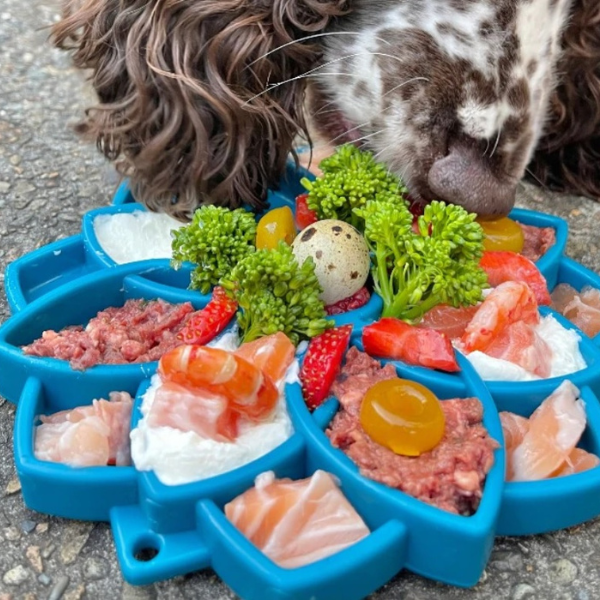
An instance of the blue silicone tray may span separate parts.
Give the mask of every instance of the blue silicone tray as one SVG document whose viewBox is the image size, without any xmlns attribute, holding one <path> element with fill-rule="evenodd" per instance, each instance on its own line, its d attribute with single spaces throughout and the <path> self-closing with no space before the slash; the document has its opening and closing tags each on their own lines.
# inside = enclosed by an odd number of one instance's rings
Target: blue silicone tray
<svg viewBox="0 0 600 600">
<path fill-rule="evenodd" d="M 332 447 L 324 431 L 339 407 L 333 397 L 311 414 L 306 410 L 298 384 L 286 386 L 286 398 L 295 433 L 289 440 L 263 457 L 236 470 L 203 481 L 177 486 L 164 486 L 152 472 L 139 472 L 133 467 L 98 467 L 78 469 L 37 460 L 33 453 L 33 434 L 38 415 L 83 405 L 114 390 L 124 390 L 136 397 L 131 426 L 138 424 L 142 397 L 156 368 L 156 363 L 94 367 L 84 372 L 72 370 L 64 361 L 25 357 L 19 347 L 40 336 L 42 331 L 85 322 L 105 307 L 122 305 L 128 298 L 162 298 L 171 302 L 189 301 L 199 309 L 210 297 L 187 289 L 192 265 L 173 271 L 166 258 L 118 266 L 103 252 L 94 235 L 93 220 L 98 214 L 142 210 L 123 184 L 110 205 L 84 215 L 81 234 L 37 250 L 8 265 L 4 283 L 13 315 L 0 329 L 0 394 L 18 405 L 14 432 L 15 460 L 25 502 L 33 510 L 68 518 L 110 522 L 124 578 L 135 584 L 144 584 L 211 566 L 243 599 L 361 598 L 382 585 L 403 568 L 442 582 L 465 587 L 474 585 L 481 576 L 497 534 L 522 535 L 546 532 L 580 523 L 600 514 L 600 468 L 567 477 L 531 483 L 503 483 L 504 449 L 495 451 L 495 464 L 487 477 L 481 505 L 473 517 L 454 516 L 360 475 L 354 463 L 342 452 Z M 338 476 L 345 494 L 368 525 L 372 533 L 356 545 L 309 566 L 290 570 L 279 568 L 238 532 L 224 516 L 223 505 L 251 486 L 257 474 L 272 469 L 278 477 L 303 478 L 321 468 Z M 493 438 L 503 443 L 498 410 L 509 410 L 528 416 L 563 379 L 515 383 L 483 382 L 465 358 L 459 356 L 460 374 L 447 374 L 394 362 L 398 375 L 427 385 L 441 398 L 477 396 L 484 406 L 484 423 Z M 511 216 L 522 223 L 555 228 L 557 243 L 537 262 L 551 288 L 564 281 L 579 289 L 588 283 L 600 288 L 600 277 L 563 255 L 568 234 L 566 223 L 558 218 L 516 208 Z M 583 333 L 580 346 L 588 367 L 570 378 L 582 391 L 589 423 L 580 445 L 600 455 L 600 352 L 598 336 L 591 341 Z M 335 317 L 336 324 L 353 323 L 352 343 L 361 349 L 361 328 L 379 318 L 382 300 L 374 295 L 366 307 Z M 279 191 L 268 194 L 271 206 L 290 205 L 301 190 L 300 174 L 290 169 Z M 575 327 L 558 315 L 565 327 Z M 146 561 L 149 549 L 156 556 Z"/>
</svg>

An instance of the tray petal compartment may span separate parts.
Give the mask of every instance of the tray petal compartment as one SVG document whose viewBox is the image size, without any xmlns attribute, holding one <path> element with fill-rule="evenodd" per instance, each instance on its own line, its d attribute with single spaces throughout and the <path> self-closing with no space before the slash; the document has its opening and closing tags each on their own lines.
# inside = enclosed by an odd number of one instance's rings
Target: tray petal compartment
<svg viewBox="0 0 600 600">
<path fill-rule="evenodd" d="M 45 388 L 37 377 L 29 377 L 25 383 L 17 409 L 14 433 L 14 451 L 16 468 L 21 484 L 24 501 L 28 507 L 39 512 L 67 518 L 97 521 L 108 521 L 111 509 L 115 506 L 132 504 L 137 501 L 138 493 L 137 473 L 132 466 L 118 466 L 72 467 L 68 465 L 39 460 L 34 454 L 34 426 L 39 414 L 49 415 L 64 409 L 64 400 L 58 398 Z M 97 395 L 89 395 L 85 385 L 81 385 L 70 400 L 71 407 L 87 405 L 95 398 L 107 398 L 110 391 L 117 391 L 110 380 L 105 380 L 104 389 Z M 136 385 L 127 389 L 118 389 L 135 395 Z"/>
<path fill-rule="evenodd" d="M 364 517 L 379 526 L 393 520 L 399 520 L 406 527 L 408 534 L 406 568 L 423 576 L 461 587 L 473 586 L 479 580 L 492 548 L 500 505 L 504 474 L 504 453 L 501 447 L 495 451 L 495 463 L 487 476 L 480 505 L 474 516 L 466 517 L 452 514 L 420 501 L 402 492 L 361 476 L 355 463 L 340 450 L 333 447 L 323 430 L 338 409 L 338 401 L 332 397 L 312 415 L 306 411 L 300 388 L 297 384 L 290 393 L 289 406 L 307 441 L 307 456 L 310 469 L 321 468 L 334 474 L 340 479 L 347 498 Z M 464 358 L 458 357 L 462 372 L 451 392 L 447 389 L 444 378 L 429 374 L 425 381 L 413 375 L 412 367 L 401 368 L 396 362 L 398 375 L 427 385 L 440 399 L 475 396 L 482 402 L 484 409 L 484 424 L 493 439 L 502 440 L 501 427 L 497 411 L 488 391 Z"/>
<path fill-rule="evenodd" d="M 600 515 L 600 466 L 576 474 L 537 481 L 523 482 L 507 482 L 504 487 L 502 505 L 498 526 L 498 534 L 515 536 L 539 534 L 576 525 Z M 578 446 L 600 457 L 600 404 L 597 397 L 589 387 L 582 387 L 581 396 L 585 403 L 587 419 L 587 427 Z M 528 403 L 515 412 L 528 418 L 533 411 L 532 407 Z M 513 410 L 498 404 L 499 410 Z"/>
<path fill-rule="evenodd" d="M 551 215 L 525 209 L 515 208 L 510 212 L 509 217 L 521 223 L 538 227 L 550 227 L 554 229 L 556 234 L 556 239 L 555 244 L 535 263 L 547 281 L 550 290 L 556 285 L 561 258 L 565 250 L 568 236 L 568 225 L 562 218 Z"/>
<path fill-rule="evenodd" d="M 207 298 L 188 290 L 165 285 L 160 282 L 162 277 L 171 277 L 168 267 L 154 261 L 145 261 L 98 271 L 49 292 L 10 318 L 0 329 L 0 372 L 6 375 L 0 378 L 0 394 L 13 403 L 17 401 L 28 378 L 34 374 L 42 383 L 50 396 L 57 399 L 57 410 L 70 407 L 82 383 L 86 385 L 90 397 L 101 394 L 107 379 L 112 381 L 116 389 L 131 389 L 156 370 L 156 363 L 141 363 L 121 365 L 101 365 L 82 371 L 72 370 L 67 361 L 24 355 L 20 347 L 40 337 L 43 331 L 49 329 L 59 330 L 66 326 L 85 324 L 101 310 L 111 306 L 121 306 L 130 298 L 161 299 L 174 303 L 189 301 L 198 309 L 205 305 Z"/>
<path fill-rule="evenodd" d="M 580 292 L 584 287 L 589 286 L 600 290 L 600 275 L 580 264 L 570 258 L 563 256 L 560 262 L 556 285 L 563 283 L 568 284 Z M 592 339 L 597 346 L 600 346 L 600 333 L 595 336 Z"/>
</svg>

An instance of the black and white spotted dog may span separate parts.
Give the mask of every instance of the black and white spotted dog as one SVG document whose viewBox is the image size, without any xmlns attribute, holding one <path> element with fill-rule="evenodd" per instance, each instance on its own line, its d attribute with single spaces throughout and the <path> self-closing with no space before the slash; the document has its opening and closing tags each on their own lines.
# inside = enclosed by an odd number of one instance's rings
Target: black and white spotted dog
<svg viewBox="0 0 600 600">
<path fill-rule="evenodd" d="M 234 206 L 246 201 L 261 207 L 267 188 L 277 184 L 298 133 L 308 134 L 307 120 L 329 143 L 362 143 L 406 181 L 413 197 L 445 199 L 485 215 L 504 214 L 512 208 L 517 183 L 528 170 L 540 183 L 600 198 L 600 2 L 593 0 L 71 0 L 66 2 L 63 20 L 53 28 L 57 45 L 72 49 L 76 66 L 90 70 L 99 101 L 79 127 L 134 183 L 138 197 L 151 207 L 183 217 L 202 201 Z"/>
</svg>

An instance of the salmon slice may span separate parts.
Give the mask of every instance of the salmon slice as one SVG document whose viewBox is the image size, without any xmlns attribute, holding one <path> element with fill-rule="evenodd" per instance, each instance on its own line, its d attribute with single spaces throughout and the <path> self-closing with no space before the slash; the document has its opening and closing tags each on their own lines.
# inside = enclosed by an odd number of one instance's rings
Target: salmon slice
<svg viewBox="0 0 600 600">
<path fill-rule="evenodd" d="M 34 446 L 34 455 L 40 460 L 62 463 L 74 466 L 101 466 L 109 464 L 120 466 L 131 464 L 129 437 L 131 414 L 133 400 L 127 392 L 114 392 L 109 395 L 110 400 L 93 400 L 91 405 L 58 412 L 52 415 L 39 417 L 43 424 L 36 427 Z"/>
<path fill-rule="evenodd" d="M 450 339 L 460 338 L 463 334 L 467 325 L 471 321 L 480 306 L 478 305 L 457 308 L 447 305 L 438 305 L 425 313 L 422 320 L 417 324 L 421 327 L 434 330 L 445 335 Z"/>
<path fill-rule="evenodd" d="M 561 467 L 551 475 L 554 477 L 569 475 L 591 469 L 599 465 L 600 465 L 600 460 L 597 456 L 582 449 L 576 447 L 570 453 Z"/>
<path fill-rule="evenodd" d="M 224 442 L 231 441 L 237 437 L 239 413 L 231 410 L 227 399 L 220 395 L 203 390 L 194 391 L 180 384 L 167 381 L 156 389 L 154 400 L 148 413 L 147 418 L 148 425 L 152 427 L 171 427 L 185 432 L 191 431 L 202 437 Z"/>
<path fill-rule="evenodd" d="M 255 486 L 225 505 L 225 515 L 244 535 L 273 561 L 283 568 L 294 568 L 309 564 L 338 552 L 369 535 L 369 530 L 362 519 L 341 492 L 332 476 L 326 472 L 318 470 L 310 478 L 294 481 L 287 479 L 276 480 L 273 472 L 263 473 L 256 478 Z"/>
<path fill-rule="evenodd" d="M 503 411 L 499 414 L 503 432 L 506 460 L 506 473 L 505 480 L 511 481 L 514 475 L 513 462 L 513 453 L 515 449 L 522 441 L 529 428 L 529 420 L 526 418 L 511 412 Z"/>
<path fill-rule="evenodd" d="M 507 326 L 518 321 L 522 321 L 531 325 L 539 323 L 540 319 L 536 299 L 531 289 L 526 283 L 514 281 L 507 281 L 497 286 L 484 300 L 467 326 L 461 340 L 464 351 L 469 352 L 477 350 L 484 351 L 501 333 Z"/>
<path fill-rule="evenodd" d="M 578 291 L 567 283 L 560 283 L 551 293 L 552 308 L 558 312 L 564 315 L 564 310 L 574 298 L 574 297 L 578 295 Z"/>
<path fill-rule="evenodd" d="M 579 389 L 566 379 L 536 410 L 529 419 L 529 428 L 522 441 L 515 449 L 512 455 L 513 481 L 523 481 L 544 479 L 560 468 L 578 442 L 586 426 L 586 415 L 583 401 L 579 399 Z"/>
<path fill-rule="evenodd" d="M 502 359 L 518 365 L 527 371 L 543 378 L 547 378 L 551 372 L 551 361 L 552 351 L 550 347 L 537 333 L 533 327 L 522 321 L 518 321 L 507 326 L 491 343 L 485 350 L 485 354 L 498 359 Z"/>
<path fill-rule="evenodd" d="M 275 382 L 277 382 L 283 378 L 288 368 L 293 362 L 295 355 L 295 347 L 289 338 L 282 331 L 277 333 L 254 340 L 254 341 L 243 344 L 235 351 L 235 354 L 246 360 L 258 368 L 259 368 Z"/>
</svg>

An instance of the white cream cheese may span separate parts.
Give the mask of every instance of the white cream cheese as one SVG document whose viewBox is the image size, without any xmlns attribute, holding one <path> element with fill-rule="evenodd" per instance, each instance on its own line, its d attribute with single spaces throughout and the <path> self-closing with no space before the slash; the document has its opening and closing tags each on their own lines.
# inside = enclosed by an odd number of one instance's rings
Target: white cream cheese
<svg viewBox="0 0 600 600">
<path fill-rule="evenodd" d="M 233 442 L 221 442 L 199 436 L 194 432 L 186 432 L 170 427 L 152 427 L 148 426 L 146 417 L 154 400 L 155 391 L 161 384 L 160 376 L 155 375 L 143 399 L 141 410 L 143 417 L 136 428 L 130 433 L 132 461 L 139 471 L 152 470 L 164 485 L 178 485 L 200 480 L 233 470 L 251 462 L 266 454 L 287 440 L 293 434 L 293 427 L 287 410 L 284 389 L 285 383 L 298 381 L 299 362 L 295 359 L 280 384 L 280 397 L 274 412 L 267 420 L 257 423 L 247 421 L 240 424 L 239 435 Z M 231 337 L 234 333 L 237 339 L 237 332 L 230 332 Z M 232 341 L 226 339 L 224 343 Z"/>
<path fill-rule="evenodd" d="M 93 220 L 94 231 L 98 242 L 106 254 L 118 264 L 122 264 L 142 260 L 160 258 L 171 258 L 172 254 L 171 244 L 172 240 L 171 232 L 184 224 L 165 214 L 149 212 L 139 210 L 131 213 L 120 213 L 109 215 L 99 215 Z"/>
<path fill-rule="evenodd" d="M 565 328 L 551 315 L 542 318 L 535 329 L 538 334 L 548 345 L 552 351 L 552 355 L 548 358 L 551 368 L 549 377 L 560 377 L 578 371 L 586 367 L 585 361 L 579 349 L 580 336 L 574 331 Z M 524 381 L 541 379 L 536 375 L 529 372 L 520 366 L 508 361 L 491 357 L 480 351 L 475 351 L 466 356 L 483 380 L 498 381 Z"/>
</svg>

